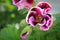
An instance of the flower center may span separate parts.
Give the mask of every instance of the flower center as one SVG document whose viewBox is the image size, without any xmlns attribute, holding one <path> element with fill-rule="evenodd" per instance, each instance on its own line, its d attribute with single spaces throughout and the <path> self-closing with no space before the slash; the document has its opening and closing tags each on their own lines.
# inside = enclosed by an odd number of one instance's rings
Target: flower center
<svg viewBox="0 0 60 40">
<path fill-rule="evenodd" d="M 41 22 L 42 20 L 43 19 L 41 15 L 37 15 L 36 18 L 35 22 Z"/>
</svg>

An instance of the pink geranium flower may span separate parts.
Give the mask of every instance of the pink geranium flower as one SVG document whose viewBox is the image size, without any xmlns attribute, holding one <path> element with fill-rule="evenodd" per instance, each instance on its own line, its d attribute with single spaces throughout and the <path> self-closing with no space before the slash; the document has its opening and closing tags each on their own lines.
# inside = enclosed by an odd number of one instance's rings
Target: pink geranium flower
<svg viewBox="0 0 60 40">
<path fill-rule="evenodd" d="M 47 2 L 40 2 L 36 5 L 39 7 L 44 11 L 43 14 L 45 14 L 49 12 L 51 10 L 52 6 Z"/>
<path fill-rule="evenodd" d="M 14 5 L 16 5 L 18 8 L 18 10 L 25 8 L 23 7 L 31 8 L 34 1 L 35 0 L 12 0 Z"/>
<path fill-rule="evenodd" d="M 49 29 L 52 24 L 52 15 L 49 13 L 48 13 L 44 15 L 42 9 L 39 7 L 33 7 L 35 8 L 31 8 L 27 15 L 26 20 L 26 22 L 34 27 L 37 23 L 38 24 L 40 25 L 40 29 L 45 31 Z"/>
</svg>

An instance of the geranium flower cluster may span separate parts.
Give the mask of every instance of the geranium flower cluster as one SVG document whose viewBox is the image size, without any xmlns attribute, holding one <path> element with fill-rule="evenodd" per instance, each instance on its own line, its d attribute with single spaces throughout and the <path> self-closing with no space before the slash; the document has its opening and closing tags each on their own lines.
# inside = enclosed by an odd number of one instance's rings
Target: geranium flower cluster
<svg viewBox="0 0 60 40">
<path fill-rule="evenodd" d="M 26 8 L 30 8 L 30 9 L 26 17 L 26 21 L 28 25 L 29 24 L 34 27 L 36 26 L 37 23 L 40 27 L 40 30 L 47 31 L 51 26 L 53 21 L 52 17 L 52 13 L 51 15 L 50 11 L 52 7 L 48 2 L 41 2 L 37 3 L 35 7 L 33 7 L 34 0 L 13 0 L 13 4 L 17 6 L 18 8 L 18 10 L 20 10 L 24 8 L 25 7 Z M 26 33 L 21 34 L 21 38 L 26 38 L 29 33 L 29 31 L 24 32 Z"/>
</svg>

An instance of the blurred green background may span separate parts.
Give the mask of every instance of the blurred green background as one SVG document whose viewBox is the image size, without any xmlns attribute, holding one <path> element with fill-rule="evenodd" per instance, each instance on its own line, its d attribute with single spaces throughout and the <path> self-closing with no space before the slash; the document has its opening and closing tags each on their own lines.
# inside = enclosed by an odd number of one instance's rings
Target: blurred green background
<svg viewBox="0 0 60 40">
<path fill-rule="evenodd" d="M 54 19 L 53 17 L 54 21 L 52 26 L 48 31 L 44 31 L 40 30 L 38 26 L 35 27 L 35 29 L 34 27 L 32 31 L 27 38 L 24 39 L 20 38 L 20 33 L 21 35 L 22 29 L 23 31 L 25 27 L 28 26 L 30 26 L 26 24 L 25 19 L 28 11 L 26 10 L 29 10 L 25 8 L 23 9 L 18 11 L 16 5 L 15 7 L 12 3 L 12 0 L 0 0 L 0 40 L 60 40 L 60 13 L 53 13 L 53 15 Z"/>
</svg>

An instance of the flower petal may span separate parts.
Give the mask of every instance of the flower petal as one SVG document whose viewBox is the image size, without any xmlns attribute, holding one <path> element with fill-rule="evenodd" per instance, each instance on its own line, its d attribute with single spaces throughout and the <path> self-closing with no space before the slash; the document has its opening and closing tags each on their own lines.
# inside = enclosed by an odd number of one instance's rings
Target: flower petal
<svg viewBox="0 0 60 40">
<path fill-rule="evenodd" d="M 26 2 L 32 4 L 34 1 L 35 0 L 26 0 Z"/>
<path fill-rule="evenodd" d="M 12 0 L 14 5 L 18 7 L 19 9 L 17 10 L 20 10 L 24 8 L 24 7 L 27 8 L 31 8 L 33 4 L 34 0 Z"/>
<path fill-rule="evenodd" d="M 19 7 L 18 5 L 18 10 L 20 10 L 24 8 L 23 4 L 22 6 L 21 4 Z"/>
<path fill-rule="evenodd" d="M 40 26 L 40 30 L 46 31 L 50 28 L 48 26 L 44 25 L 42 26 Z"/>
<path fill-rule="evenodd" d="M 43 15 L 43 13 L 42 9 L 38 7 L 35 7 L 30 10 L 33 11 L 34 11 L 38 14 Z"/>
<path fill-rule="evenodd" d="M 29 34 L 29 32 L 28 31 L 20 35 L 21 38 L 26 38 Z"/>
<path fill-rule="evenodd" d="M 37 25 L 36 24 L 35 20 L 33 16 L 32 15 L 29 19 L 29 24 L 33 26 Z"/>
<path fill-rule="evenodd" d="M 25 7 L 30 8 L 34 5 L 33 4 L 34 0 L 25 0 L 24 5 Z"/>
<path fill-rule="evenodd" d="M 49 21 L 48 19 L 44 25 L 39 25 L 41 26 L 40 29 L 46 31 L 47 30 L 51 27 L 53 20 L 52 22 L 52 18 L 49 19 Z"/>
<path fill-rule="evenodd" d="M 35 19 L 35 14 L 37 14 L 33 11 L 29 11 L 26 18 L 26 21 L 29 25 L 29 19 L 32 15 Z"/>
<path fill-rule="evenodd" d="M 50 12 L 49 14 L 45 14 L 48 15 L 51 19 L 52 17 L 51 13 Z"/>
<path fill-rule="evenodd" d="M 41 26 L 40 29 L 45 31 L 49 29 L 51 27 L 53 20 L 51 16 L 51 18 L 48 16 L 46 16 L 45 19 L 46 20 L 44 25 L 39 25 Z"/>
<path fill-rule="evenodd" d="M 51 26 L 53 21 L 52 22 L 52 18 L 47 21 L 46 26 L 52 27 Z"/>
<path fill-rule="evenodd" d="M 45 14 L 47 15 L 43 15 L 43 16 L 46 21 L 50 19 L 51 17 L 52 19 L 52 15 L 50 14 Z"/>
<path fill-rule="evenodd" d="M 51 5 L 47 2 L 41 2 L 36 5 L 42 9 L 47 8 L 45 9 L 50 8 L 51 10 Z"/>
<path fill-rule="evenodd" d="M 44 18 L 46 21 L 50 19 L 51 18 L 47 15 L 45 15 Z"/>
<path fill-rule="evenodd" d="M 51 10 L 52 6 L 47 2 L 41 2 L 36 5 L 42 9 L 44 14 L 46 14 Z"/>
<path fill-rule="evenodd" d="M 14 5 L 17 5 L 15 4 L 20 3 L 21 0 L 12 0 Z"/>
</svg>

